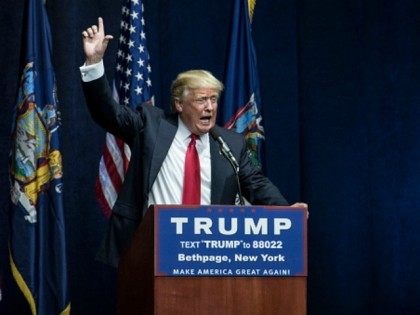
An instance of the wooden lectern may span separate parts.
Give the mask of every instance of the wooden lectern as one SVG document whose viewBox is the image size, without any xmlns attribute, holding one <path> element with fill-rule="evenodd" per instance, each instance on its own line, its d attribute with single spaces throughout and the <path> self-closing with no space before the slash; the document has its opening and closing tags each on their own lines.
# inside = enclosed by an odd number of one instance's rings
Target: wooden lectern
<svg viewBox="0 0 420 315">
<path fill-rule="evenodd" d="M 121 259 L 118 270 L 118 302 L 117 307 L 119 315 L 149 314 L 170 315 L 180 314 L 185 315 L 192 314 L 197 315 L 201 314 L 260 315 L 278 314 L 293 315 L 306 314 L 307 304 L 307 281 L 306 276 L 280 277 L 242 277 L 238 276 L 220 277 L 203 277 L 155 276 L 155 244 L 159 231 L 156 231 L 154 220 L 154 210 L 152 206 L 147 212 L 134 237 L 131 246 Z M 306 238 L 303 246 L 306 246 Z M 306 256 L 306 247 L 304 251 Z"/>
</svg>

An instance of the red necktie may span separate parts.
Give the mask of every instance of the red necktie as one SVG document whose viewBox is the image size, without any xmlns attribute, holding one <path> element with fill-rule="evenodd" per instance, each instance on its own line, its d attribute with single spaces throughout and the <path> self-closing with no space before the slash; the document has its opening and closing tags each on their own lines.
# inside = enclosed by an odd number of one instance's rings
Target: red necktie
<svg viewBox="0 0 420 315">
<path fill-rule="evenodd" d="M 199 205 L 201 200 L 201 185 L 200 168 L 200 164 L 198 154 L 196 148 L 196 143 L 197 135 L 191 133 L 191 140 L 188 146 L 186 153 L 184 172 L 184 183 L 182 200 L 182 204 L 195 204 Z"/>
</svg>

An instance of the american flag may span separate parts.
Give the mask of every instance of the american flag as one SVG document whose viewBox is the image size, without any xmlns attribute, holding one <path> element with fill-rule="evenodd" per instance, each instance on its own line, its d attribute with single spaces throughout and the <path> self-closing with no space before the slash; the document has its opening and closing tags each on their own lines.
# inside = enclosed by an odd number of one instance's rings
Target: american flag
<svg viewBox="0 0 420 315">
<path fill-rule="evenodd" d="M 120 27 L 120 32 L 113 86 L 113 95 L 117 102 L 124 106 L 129 106 L 133 108 L 143 103 L 149 102 L 153 105 L 153 100 L 151 88 L 152 84 L 150 79 L 151 67 L 149 61 L 149 54 L 146 47 L 145 20 L 144 19 L 144 6 L 141 0 L 126 0 L 122 6 L 122 15 Z M 99 175 L 96 182 L 96 195 L 106 217 L 111 215 L 112 208 L 123 183 L 130 159 L 131 154 L 128 145 L 121 140 L 108 133 L 106 134 L 106 140 L 99 168 Z"/>
</svg>

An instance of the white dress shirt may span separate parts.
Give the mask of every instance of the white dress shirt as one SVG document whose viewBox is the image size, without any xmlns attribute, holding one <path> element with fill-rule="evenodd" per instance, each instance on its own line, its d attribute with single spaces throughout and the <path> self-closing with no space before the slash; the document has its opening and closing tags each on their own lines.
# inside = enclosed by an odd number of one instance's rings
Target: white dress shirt
<svg viewBox="0 0 420 315">
<path fill-rule="evenodd" d="M 191 133 L 178 116 L 178 128 L 175 137 L 154 183 L 149 194 L 149 206 L 153 204 L 182 204 L 182 199 L 184 176 L 184 166 L 187 148 L 191 139 L 190 137 Z M 196 148 L 199 156 L 200 164 L 201 186 L 201 204 L 206 205 L 210 204 L 211 198 L 211 169 L 210 150 L 209 135 L 205 134 L 196 139 Z"/>
</svg>

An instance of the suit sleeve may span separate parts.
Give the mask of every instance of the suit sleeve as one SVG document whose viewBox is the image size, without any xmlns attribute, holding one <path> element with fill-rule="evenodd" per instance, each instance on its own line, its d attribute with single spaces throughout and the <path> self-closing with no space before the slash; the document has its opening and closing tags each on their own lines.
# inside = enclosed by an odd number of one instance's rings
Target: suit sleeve
<svg viewBox="0 0 420 315">
<path fill-rule="evenodd" d="M 127 106 L 121 106 L 115 101 L 112 95 L 111 89 L 105 75 L 104 75 L 98 79 L 88 82 L 82 82 L 84 94 L 89 111 L 94 121 L 107 131 L 122 139 L 129 144 L 137 132 L 142 132 L 144 125 L 144 119 L 141 111 L 134 110 Z"/>
<path fill-rule="evenodd" d="M 263 175 L 261 168 L 253 164 L 249 156 L 246 147 L 245 139 L 242 139 L 243 143 L 240 155 L 240 170 L 239 174 L 242 192 L 245 197 L 251 204 L 260 205 L 268 205 L 287 206 L 288 203 L 279 190 L 267 177 Z"/>
</svg>

